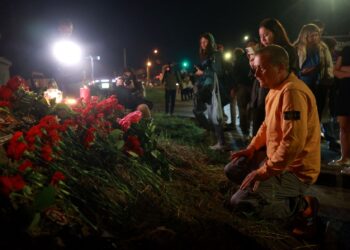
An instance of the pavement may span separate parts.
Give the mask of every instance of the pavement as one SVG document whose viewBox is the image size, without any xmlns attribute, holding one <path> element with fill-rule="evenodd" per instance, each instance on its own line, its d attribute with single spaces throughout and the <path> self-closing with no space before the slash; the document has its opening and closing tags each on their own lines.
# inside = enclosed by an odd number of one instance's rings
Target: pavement
<svg viewBox="0 0 350 250">
<path fill-rule="evenodd" d="M 320 210 L 319 214 L 325 228 L 325 230 L 331 232 L 336 235 L 337 240 L 337 244 L 341 244 L 341 249 L 350 249 L 350 177 L 349 175 L 340 174 L 341 168 L 328 167 L 327 163 L 334 159 L 338 159 L 340 155 L 339 154 L 328 149 L 327 142 L 322 141 L 321 150 L 321 173 L 316 184 L 311 187 L 309 191 L 310 194 L 317 197 L 320 202 Z M 193 106 L 192 100 L 186 101 L 181 101 L 178 94 L 177 97 L 174 115 L 180 117 L 195 118 L 192 112 Z M 225 136 L 232 141 L 231 145 L 234 150 L 245 147 L 246 143 L 242 138 L 242 133 L 240 132 L 238 118 L 235 122 L 238 130 L 234 131 L 225 132 Z M 231 123 L 229 105 L 224 107 L 224 111 L 228 118 L 227 123 Z M 331 243 L 330 246 L 334 246 Z"/>
</svg>

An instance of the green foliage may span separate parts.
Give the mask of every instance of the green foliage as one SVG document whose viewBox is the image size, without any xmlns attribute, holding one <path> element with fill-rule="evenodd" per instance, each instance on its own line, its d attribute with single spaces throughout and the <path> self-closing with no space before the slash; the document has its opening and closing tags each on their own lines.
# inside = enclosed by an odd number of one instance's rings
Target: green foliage
<svg viewBox="0 0 350 250">
<path fill-rule="evenodd" d="M 159 114 L 154 115 L 154 123 L 156 126 L 156 131 L 155 129 L 156 134 L 161 135 L 162 137 L 174 140 L 183 144 L 192 145 L 199 145 L 203 143 L 205 139 L 204 134 L 205 134 L 205 130 L 195 125 L 195 124 L 192 120 L 187 118 L 171 117 L 165 115 Z"/>
<path fill-rule="evenodd" d="M 40 212 L 51 206 L 55 203 L 55 190 L 53 186 L 47 186 L 39 193 L 37 195 L 34 200 L 33 205 L 33 207 L 35 210 Z"/>
</svg>

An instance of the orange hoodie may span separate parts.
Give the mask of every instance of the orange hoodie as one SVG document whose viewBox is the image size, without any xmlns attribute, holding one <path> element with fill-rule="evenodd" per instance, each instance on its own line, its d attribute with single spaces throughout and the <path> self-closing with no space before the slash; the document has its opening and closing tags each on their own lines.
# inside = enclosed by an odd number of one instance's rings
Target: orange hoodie
<svg viewBox="0 0 350 250">
<path fill-rule="evenodd" d="M 258 149 L 266 145 L 268 158 L 264 165 L 258 169 L 258 173 L 261 177 L 266 178 L 279 174 L 284 171 L 289 171 L 294 173 L 304 183 L 311 184 L 315 182 L 320 172 L 320 127 L 315 98 L 313 94 L 306 84 L 300 80 L 292 72 L 287 79 L 275 89 L 270 89 L 265 101 L 266 116 L 264 121 L 256 135 L 248 147 L 252 147 Z"/>
</svg>

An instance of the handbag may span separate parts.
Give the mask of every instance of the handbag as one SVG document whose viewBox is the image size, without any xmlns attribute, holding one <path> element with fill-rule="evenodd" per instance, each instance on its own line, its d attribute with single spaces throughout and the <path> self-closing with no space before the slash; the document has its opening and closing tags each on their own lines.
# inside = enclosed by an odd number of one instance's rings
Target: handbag
<svg viewBox="0 0 350 250">
<path fill-rule="evenodd" d="M 223 119 L 223 110 L 221 101 L 219 85 L 218 78 L 216 73 L 214 73 L 214 80 L 212 93 L 211 100 L 211 104 L 208 110 L 208 116 L 210 121 L 215 125 L 219 125 L 222 123 Z"/>
</svg>

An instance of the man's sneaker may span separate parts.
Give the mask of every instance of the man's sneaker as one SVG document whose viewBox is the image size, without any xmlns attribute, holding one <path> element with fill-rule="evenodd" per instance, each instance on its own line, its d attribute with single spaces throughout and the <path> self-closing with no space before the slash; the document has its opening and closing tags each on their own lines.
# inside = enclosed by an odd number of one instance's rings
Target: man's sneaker
<svg viewBox="0 0 350 250">
<path fill-rule="evenodd" d="M 219 143 L 215 144 L 215 145 L 208 147 L 212 150 L 226 150 L 229 148 L 225 145 L 223 145 Z"/>
<path fill-rule="evenodd" d="M 347 167 L 343 169 L 342 168 L 341 173 L 346 175 L 350 175 L 350 167 Z"/>
<path fill-rule="evenodd" d="M 307 206 L 301 214 L 301 220 L 299 224 L 293 229 L 292 233 L 294 236 L 306 239 L 310 239 L 315 237 L 317 233 L 317 218 L 319 207 L 319 202 L 316 197 L 309 196 L 305 196 L 304 198 L 307 203 Z"/>
</svg>

